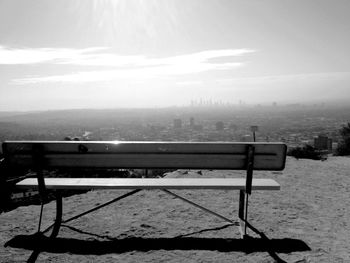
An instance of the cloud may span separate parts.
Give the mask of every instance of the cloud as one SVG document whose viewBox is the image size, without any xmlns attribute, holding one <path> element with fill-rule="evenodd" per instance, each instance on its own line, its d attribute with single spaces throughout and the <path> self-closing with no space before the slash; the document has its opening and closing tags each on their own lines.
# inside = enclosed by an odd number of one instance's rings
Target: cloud
<svg viewBox="0 0 350 263">
<path fill-rule="evenodd" d="M 43 82 L 69 82 L 78 83 L 132 79 L 133 80 L 148 79 L 156 77 L 166 77 L 187 74 L 193 74 L 207 71 L 220 70 L 230 70 L 244 65 L 244 63 L 231 61 L 222 63 L 218 62 L 214 63 L 209 60 L 225 57 L 232 60 L 236 57 L 255 52 L 254 50 L 248 49 L 233 49 L 211 50 L 175 56 L 163 57 L 149 57 L 142 55 L 134 55 L 130 56 L 104 52 L 107 48 L 95 47 L 97 48 L 77 49 L 40 49 L 18 50 L 0 49 L 0 56 L 3 51 L 7 56 L 7 64 L 12 64 L 49 63 L 57 65 L 73 65 L 82 67 L 82 70 L 78 72 L 52 76 L 27 77 L 14 80 L 12 83 L 17 84 L 25 84 Z M 22 54 L 25 54 L 20 58 L 10 57 Z M 95 69 L 93 70 L 86 70 L 86 66 Z"/>
<path fill-rule="evenodd" d="M 190 63 L 188 64 L 173 64 L 158 66 L 127 69 L 106 70 L 92 71 L 84 71 L 70 74 L 41 77 L 31 77 L 14 80 L 12 83 L 17 84 L 26 84 L 44 82 L 72 82 L 76 83 L 93 82 L 99 82 L 103 81 L 106 82 L 116 80 L 139 80 L 143 79 L 145 80 L 157 77 L 166 77 L 187 74 L 191 74 L 214 70 L 228 70 L 237 67 L 242 66 L 242 63 L 224 63 L 220 64 L 202 63 Z"/>
<path fill-rule="evenodd" d="M 106 48 L 98 47 L 79 49 L 57 48 L 25 48 L 19 49 L 11 48 L 0 46 L 0 65 L 20 65 L 46 63 L 53 63 L 55 64 L 74 59 L 83 55 L 88 55 L 89 53 L 99 51 Z"/>
<path fill-rule="evenodd" d="M 113 66 L 117 67 L 124 66 L 151 66 L 177 64 L 197 63 L 204 62 L 214 58 L 239 56 L 255 52 L 254 50 L 248 49 L 225 49 L 221 50 L 209 50 L 195 53 L 176 56 L 167 57 L 163 58 L 152 58 L 144 56 L 124 56 L 110 53 L 90 54 L 81 54 L 71 59 L 68 59 L 60 62 L 60 64 L 66 64 L 88 66 Z"/>
</svg>

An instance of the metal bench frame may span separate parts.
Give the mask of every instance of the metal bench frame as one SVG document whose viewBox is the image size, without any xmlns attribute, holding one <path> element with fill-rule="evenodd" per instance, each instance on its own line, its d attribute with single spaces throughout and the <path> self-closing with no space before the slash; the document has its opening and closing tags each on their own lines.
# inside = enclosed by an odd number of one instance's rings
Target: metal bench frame
<svg viewBox="0 0 350 263">
<path fill-rule="evenodd" d="M 52 229 L 50 237 L 56 237 L 58 234 L 62 223 L 67 223 L 90 213 L 135 194 L 142 190 L 148 188 L 138 188 L 105 203 L 65 220 L 62 219 L 63 206 L 61 190 L 55 190 L 56 204 L 56 217 L 54 223 L 41 232 L 42 217 L 44 208 L 44 204 L 47 197 L 47 190 L 43 173 L 45 160 L 42 144 L 33 144 L 32 151 L 32 165 L 37 177 L 37 185 L 41 199 L 41 205 L 38 226 L 38 232 L 45 233 Z M 246 158 L 246 181 L 244 189 L 239 189 L 239 207 L 238 212 L 240 237 L 244 238 L 247 237 L 248 213 L 249 195 L 251 195 L 252 189 L 253 175 L 254 167 L 255 147 L 255 143 L 247 143 Z M 235 221 L 228 218 L 200 205 L 173 192 L 168 189 L 160 188 L 159 189 L 168 194 L 202 210 L 234 225 Z M 79 146 L 79 151 L 84 151 L 85 149 L 84 142 L 76 142 Z M 285 162 L 283 165 L 280 170 L 284 169 Z M 5 164 L 6 166 L 6 151 L 5 153 Z M 285 160 L 285 152 L 283 157 Z M 286 146 L 283 150 L 286 151 Z"/>
</svg>

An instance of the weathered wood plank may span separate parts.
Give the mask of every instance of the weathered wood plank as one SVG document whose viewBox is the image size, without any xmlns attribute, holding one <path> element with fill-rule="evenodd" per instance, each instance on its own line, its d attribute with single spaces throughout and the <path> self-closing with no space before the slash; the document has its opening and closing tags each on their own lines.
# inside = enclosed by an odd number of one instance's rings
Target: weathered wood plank
<svg viewBox="0 0 350 263">
<path fill-rule="evenodd" d="M 25 166 L 29 167 L 33 166 L 33 160 L 32 156 L 35 145 L 40 144 L 43 152 L 43 167 L 55 167 L 100 168 L 143 168 L 147 169 L 158 168 L 210 169 L 235 169 L 240 170 L 246 168 L 246 154 L 248 145 L 254 145 L 255 149 L 254 170 L 283 170 L 285 165 L 286 145 L 279 143 L 230 143 L 214 142 L 202 143 L 180 142 L 81 142 L 77 141 L 71 142 L 20 142 L 3 142 L 3 149 L 8 165 L 13 166 Z"/>
<path fill-rule="evenodd" d="M 186 189 L 206 189 L 229 190 L 245 190 L 245 178 L 45 178 L 45 184 L 48 189 L 73 189 L 77 190 L 88 189 L 177 189 L 181 190 Z M 272 179 L 253 179 L 252 186 L 252 190 L 280 190 L 280 185 Z M 22 189 L 37 188 L 37 178 L 28 178 L 18 183 L 17 182 L 17 187 Z"/>
<path fill-rule="evenodd" d="M 87 149 L 89 153 L 128 153 L 126 152 L 132 153 L 136 152 L 143 153 L 226 153 L 238 153 L 242 154 L 246 152 L 247 145 L 254 145 L 256 149 L 256 153 L 276 154 L 286 145 L 282 143 L 275 143 L 253 142 L 249 143 L 233 142 L 171 142 L 149 141 L 140 141 L 136 142 L 130 141 L 5 141 L 4 143 L 7 152 L 12 153 L 20 152 L 21 153 L 32 153 L 33 145 L 38 144 L 43 145 L 43 150 L 48 153 L 58 153 L 79 152 L 79 145 L 84 145 Z"/>
</svg>

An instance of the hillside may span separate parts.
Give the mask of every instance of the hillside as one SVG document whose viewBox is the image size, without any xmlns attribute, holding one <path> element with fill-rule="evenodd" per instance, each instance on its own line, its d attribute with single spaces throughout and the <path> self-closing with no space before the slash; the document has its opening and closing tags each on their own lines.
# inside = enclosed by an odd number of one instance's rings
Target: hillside
<svg viewBox="0 0 350 263">
<path fill-rule="evenodd" d="M 251 232 L 253 239 L 244 241 L 240 240 L 237 226 L 231 226 L 224 222 L 159 191 L 143 191 L 118 203 L 81 218 L 62 228 L 58 238 L 52 241 L 44 240 L 43 251 L 39 254 L 37 262 L 209 262 L 272 262 L 276 261 L 297 262 L 350 262 L 350 228 L 349 224 L 350 214 L 348 203 L 350 199 L 350 158 L 342 157 L 332 157 L 325 161 L 298 160 L 287 158 L 286 169 L 282 172 L 256 172 L 255 177 L 267 176 L 277 180 L 281 185 L 281 191 L 273 192 L 254 192 L 250 200 L 250 223 L 257 229 L 262 232 L 261 236 Z M 30 234 L 35 233 L 39 211 L 39 206 L 18 207 L 10 212 L 0 214 L 0 262 L 22 262 L 29 258 L 35 245 Z M 238 192 L 219 191 L 178 191 L 184 196 L 228 216 L 236 216 L 238 205 Z M 64 199 L 64 209 L 67 217 L 114 198 L 124 191 L 92 191 L 85 194 L 72 196 Z M 193 176 L 233 176 L 236 172 L 203 171 L 203 175 L 191 170 L 188 174 L 178 171 L 167 175 L 171 177 Z M 48 225 L 54 214 L 54 202 L 45 207 L 44 225 Z"/>
</svg>

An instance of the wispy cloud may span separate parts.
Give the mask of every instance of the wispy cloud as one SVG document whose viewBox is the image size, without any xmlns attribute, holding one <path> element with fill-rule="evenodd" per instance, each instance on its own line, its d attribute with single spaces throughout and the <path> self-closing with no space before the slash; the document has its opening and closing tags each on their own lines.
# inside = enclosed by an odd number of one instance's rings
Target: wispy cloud
<svg viewBox="0 0 350 263">
<path fill-rule="evenodd" d="M 38 49 L 9 49 L 0 46 L 0 55 L 5 58 L 1 60 L 0 64 L 35 64 L 42 63 L 58 65 L 71 65 L 80 66 L 81 70 L 77 72 L 60 75 L 49 76 L 41 75 L 37 77 L 26 77 L 14 80 L 12 83 L 19 84 L 23 84 L 43 82 L 71 82 L 78 83 L 102 81 L 108 81 L 122 79 L 147 79 L 155 77 L 162 77 L 203 72 L 217 70 L 229 70 L 241 66 L 245 63 L 233 61 L 235 57 L 244 55 L 255 52 L 253 49 L 233 49 L 211 50 L 175 56 L 163 57 L 149 57 L 142 55 L 119 55 L 112 52 L 105 52 L 109 49 L 99 47 L 80 49 L 50 49 L 46 48 Z M 220 63 L 210 61 L 217 58 L 229 58 L 228 62 Z M 92 68 L 86 71 L 86 67 Z"/>
<path fill-rule="evenodd" d="M 188 64 L 172 64 L 159 66 L 139 68 L 91 71 L 84 71 L 76 73 L 61 75 L 41 77 L 31 77 L 14 80 L 13 83 L 20 84 L 25 84 L 43 82 L 72 82 L 76 83 L 93 82 L 103 81 L 105 82 L 115 80 L 128 80 L 126 79 L 135 80 L 148 79 L 156 77 L 162 77 L 196 73 L 213 70 L 228 70 L 237 67 L 242 66 L 242 63 L 225 63 L 221 64 L 199 63 L 192 63 Z"/>
<path fill-rule="evenodd" d="M 223 57 L 232 57 L 244 55 L 255 52 L 254 50 L 250 49 L 224 49 L 222 50 L 210 50 L 188 54 L 183 55 L 159 58 L 155 58 L 143 56 L 123 56 L 111 53 L 89 54 L 80 54 L 71 59 L 68 59 L 59 63 L 62 64 L 82 65 L 86 66 L 112 66 L 116 67 L 132 65 L 133 66 L 154 66 L 176 64 L 199 63 L 203 62 L 207 62 L 211 59 Z"/>
<path fill-rule="evenodd" d="M 89 53 L 99 51 L 107 48 L 97 47 L 81 49 L 55 48 L 11 48 L 0 46 L 0 65 L 12 65 L 48 63 L 53 63 L 57 64 L 60 63 L 64 63 L 69 60 L 76 59 L 84 55 L 89 55 Z"/>
</svg>

